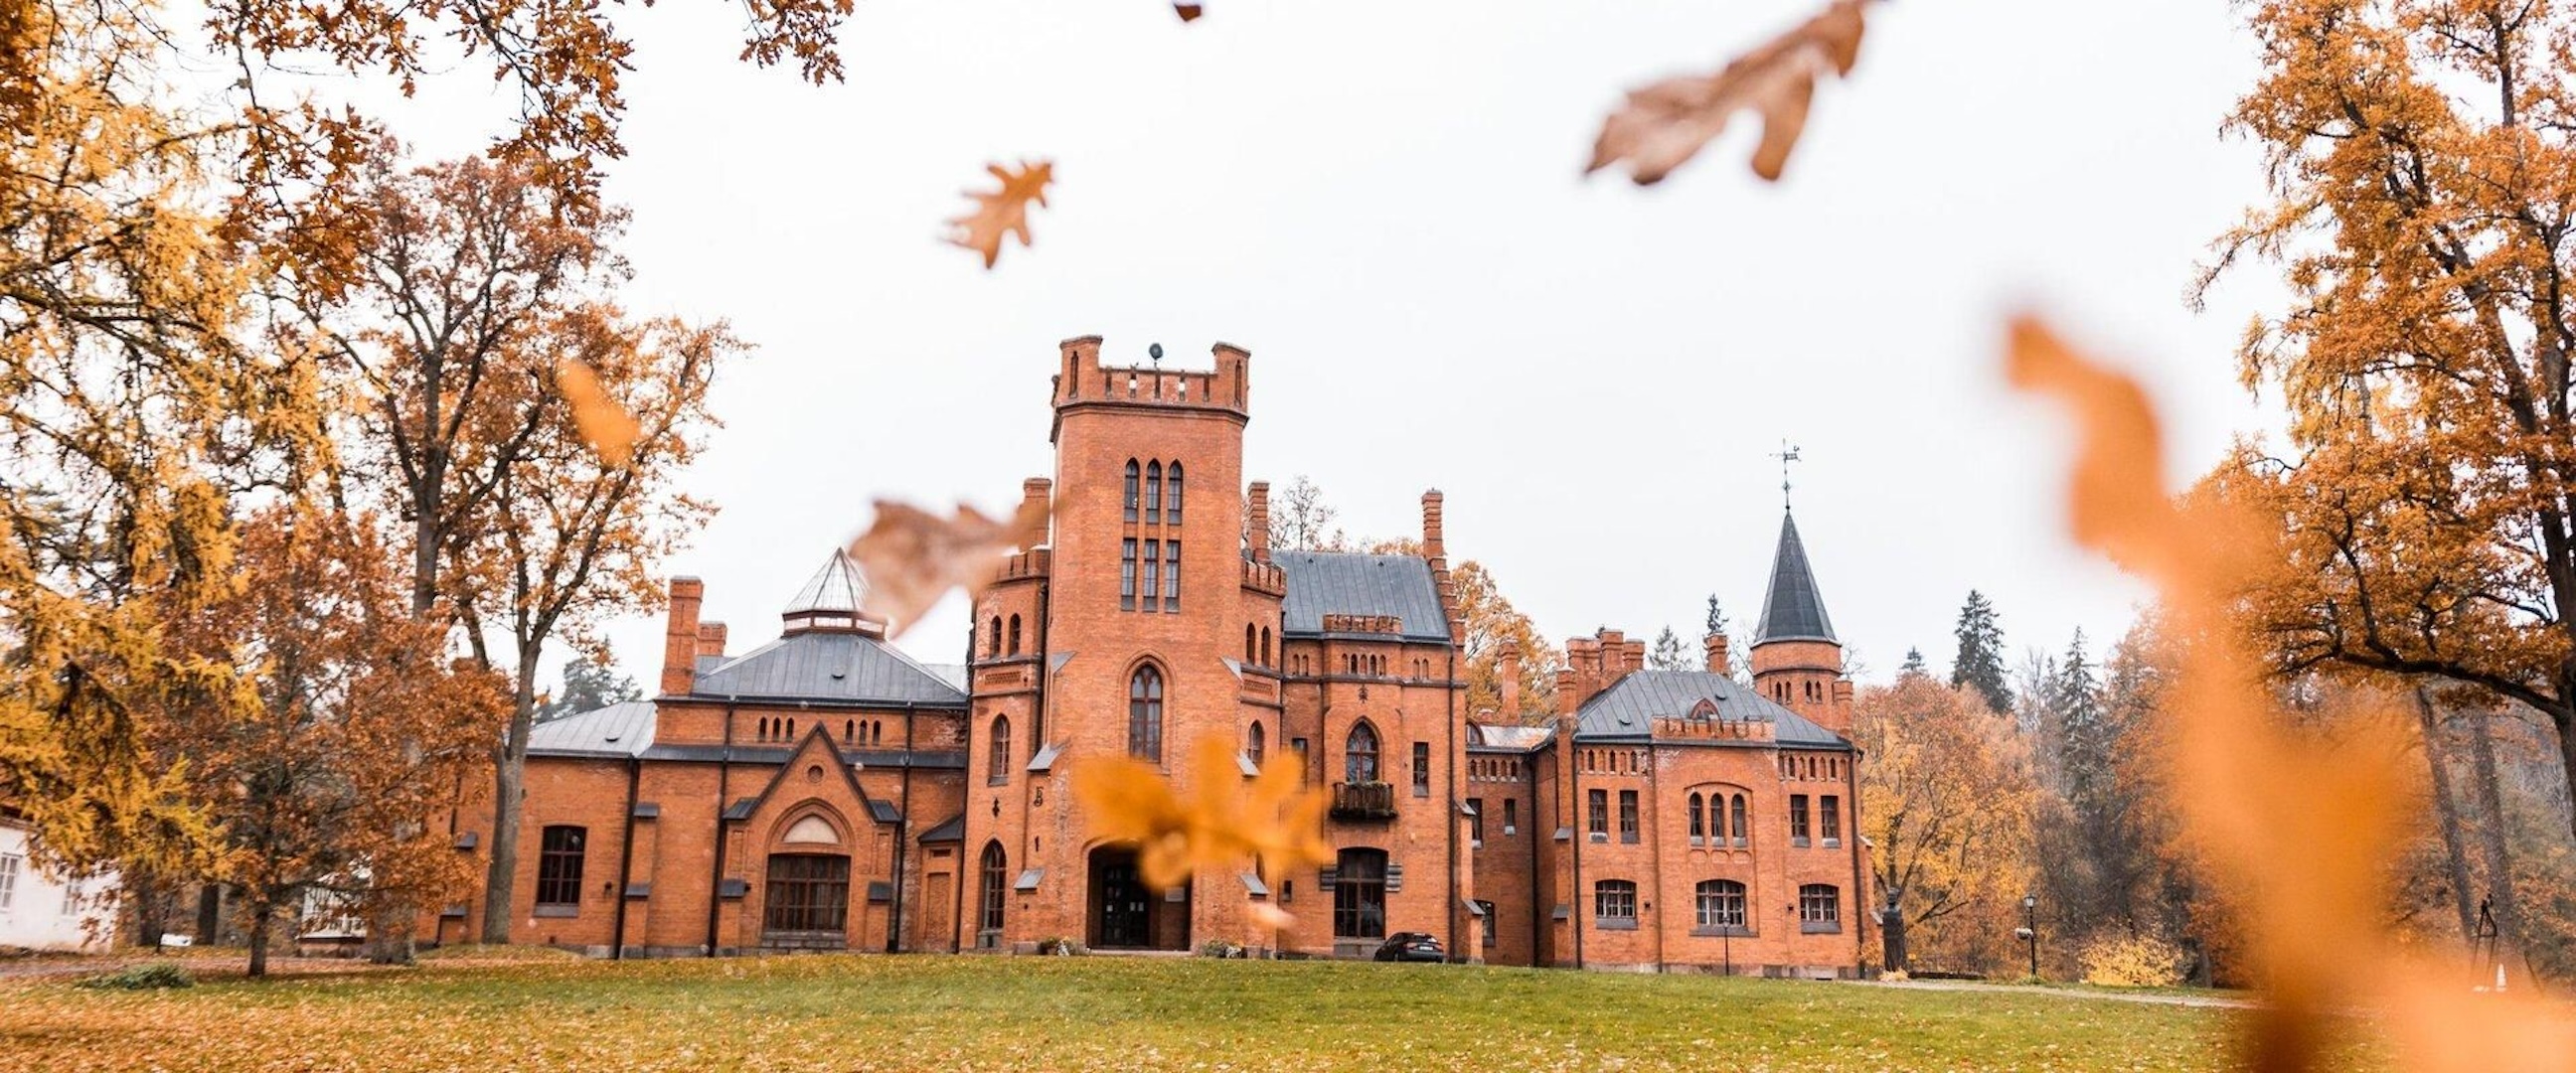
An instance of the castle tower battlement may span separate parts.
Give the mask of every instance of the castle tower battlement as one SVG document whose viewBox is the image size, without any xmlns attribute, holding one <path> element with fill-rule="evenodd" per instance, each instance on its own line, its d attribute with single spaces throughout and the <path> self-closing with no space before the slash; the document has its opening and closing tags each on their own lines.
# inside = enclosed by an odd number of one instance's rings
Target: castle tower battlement
<svg viewBox="0 0 2576 1073">
<path fill-rule="evenodd" d="M 1067 411 L 1098 407 L 1198 410 L 1230 417 L 1239 424 L 1248 421 L 1248 351 L 1222 342 L 1212 345 L 1213 369 L 1206 370 L 1166 368 L 1159 363 L 1160 344 L 1154 344 L 1155 359 L 1144 364 L 1122 365 L 1105 362 L 1102 357 L 1103 338 L 1093 335 L 1064 340 L 1060 344 L 1060 369 L 1053 379 L 1053 403 L 1057 416 L 1051 442 L 1060 431 Z"/>
</svg>

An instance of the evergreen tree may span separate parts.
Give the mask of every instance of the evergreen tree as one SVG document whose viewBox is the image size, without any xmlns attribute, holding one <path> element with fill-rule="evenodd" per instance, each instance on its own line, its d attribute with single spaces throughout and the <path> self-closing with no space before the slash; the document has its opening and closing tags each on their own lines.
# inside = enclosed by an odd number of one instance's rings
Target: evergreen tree
<svg viewBox="0 0 2576 1073">
<path fill-rule="evenodd" d="M 562 689 L 557 696 L 539 706 L 535 716 L 540 722 L 591 711 L 616 703 L 643 699 L 642 689 L 631 676 L 617 674 L 613 666 L 575 657 L 564 665 Z"/>
<path fill-rule="evenodd" d="M 1995 713 L 2006 714 L 2013 712 L 2013 695 L 2007 683 L 2003 655 L 2003 637 L 1995 608 L 1980 592 L 1971 589 L 1954 630 L 1958 645 L 1950 679 L 1952 687 L 1973 687 Z"/>
<path fill-rule="evenodd" d="M 1910 646 L 1899 671 L 1900 677 L 1928 675 L 1926 662 L 1918 647 Z"/>
<path fill-rule="evenodd" d="M 1693 669 L 1694 663 L 1688 657 L 1678 636 L 1671 627 L 1666 626 L 1654 641 L 1649 651 L 1647 664 L 1650 669 L 1676 671 Z"/>
<path fill-rule="evenodd" d="M 1726 616 L 1722 609 L 1719 597 L 1713 593 L 1707 598 L 1707 606 L 1704 636 L 1727 635 L 1729 627 Z"/>
<path fill-rule="evenodd" d="M 2114 740 L 2103 705 L 2102 686 L 2094 666 L 2087 659 L 2083 631 L 2079 628 L 2049 683 L 2046 705 L 2054 727 L 2065 794 L 2080 814 L 2099 804 L 2110 790 Z"/>
</svg>

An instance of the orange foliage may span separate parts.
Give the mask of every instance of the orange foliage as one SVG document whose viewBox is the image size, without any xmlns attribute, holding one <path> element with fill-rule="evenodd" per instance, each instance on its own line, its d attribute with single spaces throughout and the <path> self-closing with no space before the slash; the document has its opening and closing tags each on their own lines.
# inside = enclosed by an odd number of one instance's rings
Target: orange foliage
<svg viewBox="0 0 2576 1073">
<path fill-rule="evenodd" d="M 1001 182 L 998 191 L 968 193 L 978 203 L 975 212 L 947 221 L 957 231 L 947 240 L 954 245 L 981 252 L 987 270 L 996 264 L 1004 238 L 1015 233 L 1025 249 L 1032 244 L 1027 219 L 1028 204 L 1046 206 L 1045 189 L 1052 181 L 1052 162 L 1041 161 L 1033 165 L 1024 162 L 1016 173 L 998 164 L 989 164 L 986 169 Z"/>
<path fill-rule="evenodd" d="M 1330 862 L 1334 856 L 1320 835 L 1328 799 L 1317 789 L 1301 789 L 1300 764 L 1286 757 L 1272 758 L 1246 786 L 1233 745 L 1219 737 L 1201 739 L 1191 757 L 1185 793 L 1166 780 L 1155 765 L 1124 757 L 1083 758 L 1074 774 L 1074 793 L 1088 816 L 1093 838 L 1138 844 L 1142 879 L 1156 889 L 1176 886 L 1198 870 L 1237 867 L 1245 856 L 1257 856 L 1275 868 Z"/>
<path fill-rule="evenodd" d="M 899 636 L 952 587 L 962 587 L 972 595 L 991 582 L 1008 554 L 1043 542 L 1048 516 L 1044 501 L 1028 502 L 1010 522 L 997 521 L 961 504 L 953 518 L 944 519 L 906 504 L 880 500 L 875 503 L 876 517 L 870 529 L 853 540 L 847 549 L 870 582 L 864 610 L 890 619 L 890 636 Z"/>
<path fill-rule="evenodd" d="M 2296 732 L 2286 725 L 2260 682 L 2264 667 L 2228 620 L 2230 600 L 2260 568 L 2273 541 L 2245 515 L 2213 496 L 2178 502 L 2164 492 L 2160 433 L 2151 407 L 2135 381 L 2083 359 L 2032 317 L 2012 324 L 2008 370 L 2015 386 L 2062 401 L 2077 416 L 2083 433 L 2070 493 L 2073 535 L 2158 586 L 2182 662 L 2171 705 L 2174 781 L 2188 824 L 2245 905 L 2254 959 L 2268 1000 L 2252 1021 L 2251 1058 L 2263 1070 L 2312 1070 L 2335 1027 L 2326 1018 L 2354 1006 L 2378 1008 L 2413 1069 L 2565 1068 L 2576 1059 L 2576 1034 L 2558 1009 L 2528 999 L 2472 994 L 2458 975 L 2400 954 L 2379 923 L 2385 851 L 2395 833 L 2394 807 L 2408 797 L 2398 761 L 2405 745 L 2397 719 L 2378 718 L 2339 743 Z"/>
<path fill-rule="evenodd" d="M 1631 163 L 1633 181 L 1642 186 L 1657 183 L 1723 132 L 1735 112 L 1748 108 L 1760 113 L 1764 128 L 1750 165 L 1763 180 L 1777 180 L 1804 127 L 1817 79 L 1824 74 L 1847 75 L 1854 66 L 1864 30 L 1861 0 L 1833 0 L 1822 13 L 1733 61 L 1713 75 L 1673 77 L 1629 92 L 1625 105 L 1606 118 L 1586 173 L 1597 171 L 1623 158 Z"/>
</svg>

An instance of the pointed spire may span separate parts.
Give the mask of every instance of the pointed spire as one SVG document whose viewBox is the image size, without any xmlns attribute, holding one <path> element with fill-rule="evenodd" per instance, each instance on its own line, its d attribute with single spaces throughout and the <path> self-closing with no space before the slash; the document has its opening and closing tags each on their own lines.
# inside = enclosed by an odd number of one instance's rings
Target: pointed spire
<svg viewBox="0 0 2576 1073">
<path fill-rule="evenodd" d="M 1813 640 L 1838 644 L 1791 513 L 1785 512 L 1769 586 L 1754 643 L 1789 640 Z"/>
<path fill-rule="evenodd" d="M 858 629 L 862 632 L 881 630 L 883 624 L 874 617 L 860 613 L 869 589 L 859 569 L 844 550 L 836 548 L 818 572 L 802 586 L 782 616 L 791 634 L 814 628 Z"/>
</svg>

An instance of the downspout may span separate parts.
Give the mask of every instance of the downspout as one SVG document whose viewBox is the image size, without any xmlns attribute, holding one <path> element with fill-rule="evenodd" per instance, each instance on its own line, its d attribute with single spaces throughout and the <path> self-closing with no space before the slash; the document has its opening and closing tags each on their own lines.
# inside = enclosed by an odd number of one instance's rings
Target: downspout
<svg viewBox="0 0 2576 1073">
<path fill-rule="evenodd" d="M 1855 908 L 1864 910 L 1854 915 L 1855 973 L 1866 961 L 1867 938 L 1862 922 L 1866 919 L 1864 907 L 1874 902 L 1866 885 L 1861 842 L 1860 800 L 1856 781 L 1860 750 L 1855 746 L 1850 748 L 1844 771 L 1846 794 L 1845 820 L 1847 841 L 1852 860 Z"/>
<path fill-rule="evenodd" d="M 918 715 L 917 704 L 906 701 L 904 747 L 898 806 L 899 814 L 893 864 L 893 889 L 886 952 L 900 952 L 905 903 L 904 897 L 908 844 L 912 836 L 912 814 L 909 802 L 914 770 L 915 725 Z M 971 703 L 966 718 L 972 722 Z M 970 662 L 972 626 L 970 621 Z"/>
<path fill-rule="evenodd" d="M 627 891 L 631 883 L 631 850 L 635 824 L 634 814 L 639 790 L 641 759 L 639 755 L 629 757 L 627 763 L 629 775 L 620 851 L 618 889 L 612 936 L 612 960 L 623 960 L 627 920 Z"/>
<path fill-rule="evenodd" d="M 1665 951 L 1666 934 L 1663 922 L 1670 914 L 1669 897 L 1661 882 L 1661 851 L 1660 817 L 1663 811 L 1657 774 L 1657 754 L 1652 738 L 1653 720 L 1648 721 L 1646 805 L 1648 817 L 1644 822 L 1654 850 L 1649 853 L 1650 877 L 1659 903 L 1665 903 L 1663 908 L 1655 909 L 1656 927 L 1654 933 L 1655 971 L 1660 974 L 1667 971 Z"/>
<path fill-rule="evenodd" d="M 1028 742 L 1031 757 L 1046 747 L 1048 685 L 1052 674 L 1050 610 L 1051 606 L 1052 560 L 1051 553 L 1048 574 L 1040 578 L 1036 618 L 1037 634 L 1035 649 L 1038 662 L 1033 672 L 1035 692 L 1032 702 L 1032 727 Z M 1023 869 L 1032 866 L 1028 841 L 1031 836 L 1034 784 L 1021 786 L 1018 803 L 1022 838 L 1019 854 Z M 953 923 L 963 936 L 963 893 L 967 871 L 965 865 L 967 846 L 960 845 L 957 866 L 958 880 L 954 885 L 958 905 Z M 1033 781 L 1037 776 L 1021 764 L 1020 774 Z M 962 941 L 953 945 L 962 949 Z M 1085 914 L 1088 909 L 1086 891 Z"/>
<path fill-rule="evenodd" d="M 1583 950 L 1586 918 L 1580 907 L 1582 847 L 1590 838 L 1581 803 L 1586 790 L 1574 776 L 1579 767 L 1572 759 L 1580 753 L 1572 745 L 1572 730 L 1577 723 L 1569 720 L 1565 725 L 1568 741 L 1558 754 L 1566 761 L 1561 765 L 1569 770 L 1561 773 L 1561 780 L 1572 788 L 1561 796 L 1572 821 L 1565 828 L 1570 832 L 1571 862 L 1570 890 L 1566 892 L 1573 943 L 1574 965 L 1578 970 L 1586 968 Z"/>
<path fill-rule="evenodd" d="M 722 899 L 721 888 L 726 856 L 725 823 L 724 814 L 729 808 L 729 778 L 737 695 L 729 695 L 724 717 L 723 747 L 720 756 L 719 789 L 714 825 L 715 842 L 709 892 L 710 899 L 707 920 L 706 957 L 718 957 L 718 937 Z"/>
<path fill-rule="evenodd" d="M 1464 749 L 1462 729 L 1457 721 L 1456 643 L 1448 647 L 1446 667 L 1447 727 L 1449 734 L 1448 748 L 1444 757 L 1446 806 L 1443 817 L 1448 829 L 1448 891 L 1450 904 L 1446 916 L 1450 922 L 1452 962 L 1463 963 L 1469 959 L 1469 953 L 1455 943 L 1458 922 L 1465 913 L 1460 881 L 1460 846 L 1458 812 L 1461 805 L 1457 791 L 1457 754 Z"/>
</svg>

